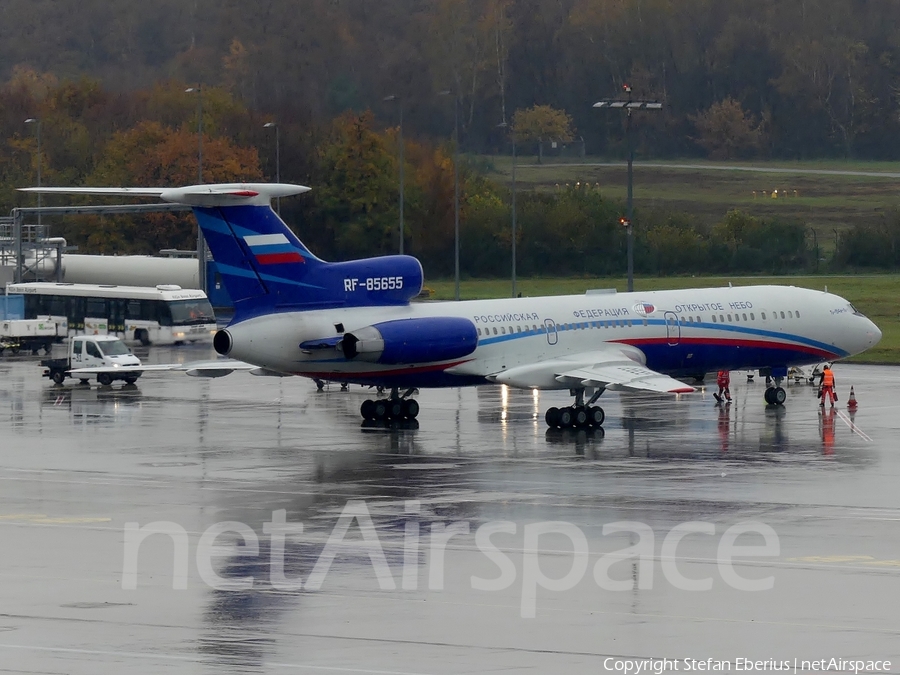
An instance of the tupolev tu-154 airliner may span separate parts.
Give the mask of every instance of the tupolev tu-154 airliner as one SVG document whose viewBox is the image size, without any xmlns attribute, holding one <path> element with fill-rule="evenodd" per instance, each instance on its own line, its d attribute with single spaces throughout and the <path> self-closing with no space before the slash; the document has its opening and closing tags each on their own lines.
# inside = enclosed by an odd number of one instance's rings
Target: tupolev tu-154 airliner
<svg viewBox="0 0 900 675">
<path fill-rule="evenodd" d="M 604 390 L 680 393 L 695 391 L 676 377 L 697 377 L 714 370 L 753 369 L 771 377 L 764 399 L 771 405 L 782 405 L 787 397 L 782 384 L 789 367 L 839 359 L 862 352 L 880 341 L 881 331 L 848 301 L 831 293 L 784 286 L 754 286 L 446 302 L 411 302 L 423 288 L 423 270 L 416 257 L 395 255 L 343 262 L 325 262 L 311 253 L 271 208 L 271 199 L 304 193 L 310 188 L 293 184 L 202 184 L 177 188 L 25 188 L 57 193 L 151 197 L 191 206 L 236 309 L 232 322 L 216 334 L 213 347 L 219 354 L 255 366 L 257 374 L 290 375 L 389 388 L 390 398 L 365 401 L 360 408 L 363 418 L 381 420 L 414 419 L 420 406 L 411 396 L 416 388 L 500 384 L 521 388 L 570 390 L 574 405 L 545 412 L 550 426 L 601 426 L 605 415 L 596 402 Z M 228 372 L 228 362 L 208 368 L 210 377 Z"/>
</svg>

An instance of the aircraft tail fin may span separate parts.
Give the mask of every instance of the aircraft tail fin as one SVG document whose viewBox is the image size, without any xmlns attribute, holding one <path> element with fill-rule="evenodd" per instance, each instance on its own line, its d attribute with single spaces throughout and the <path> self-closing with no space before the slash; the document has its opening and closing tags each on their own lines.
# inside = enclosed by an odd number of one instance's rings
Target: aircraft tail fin
<svg viewBox="0 0 900 675">
<path fill-rule="evenodd" d="M 272 198 L 298 194 L 308 191 L 308 187 L 286 184 L 233 183 L 201 185 L 173 188 L 25 188 L 30 192 L 158 197 L 164 201 L 189 205 L 193 210 L 222 280 L 234 303 L 236 320 L 279 310 L 299 310 L 348 306 L 394 305 L 407 303 L 421 291 L 423 280 L 422 268 L 417 259 L 407 256 L 388 256 L 336 263 L 323 262 L 309 250 L 271 208 Z"/>
</svg>

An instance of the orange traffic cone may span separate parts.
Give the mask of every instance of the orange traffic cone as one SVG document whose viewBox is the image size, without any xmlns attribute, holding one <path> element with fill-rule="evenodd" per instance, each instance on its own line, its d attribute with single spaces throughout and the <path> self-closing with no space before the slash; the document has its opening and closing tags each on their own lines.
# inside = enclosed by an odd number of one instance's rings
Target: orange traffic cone
<svg viewBox="0 0 900 675">
<path fill-rule="evenodd" d="M 847 405 L 848 409 L 853 410 L 857 409 L 857 402 L 854 390 L 852 385 Z"/>
</svg>

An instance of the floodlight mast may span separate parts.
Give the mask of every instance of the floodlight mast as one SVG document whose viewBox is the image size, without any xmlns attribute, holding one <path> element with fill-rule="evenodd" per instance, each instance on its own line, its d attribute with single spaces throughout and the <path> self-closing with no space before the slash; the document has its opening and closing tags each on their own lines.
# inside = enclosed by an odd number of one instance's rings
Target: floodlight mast
<svg viewBox="0 0 900 675">
<path fill-rule="evenodd" d="M 596 108 L 625 110 L 626 116 L 627 172 L 627 198 L 626 217 L 620 220 L 621 224 L 626 227 L 627 243 L 627 267 L 628 285 L 627 290 L 631 293 L 634 289 L 633 276 L 633 166 L 634 152 L 631 129 L 632 111 L 637 110 L 662 110 L 662 103 L 657 101 L 641 100 L 632 99 L 632 87 L 626 83 L 622 89 L 627 95 L 627 99 L 606 99 L 596 102 L 592 107 Z"/>
</svg>

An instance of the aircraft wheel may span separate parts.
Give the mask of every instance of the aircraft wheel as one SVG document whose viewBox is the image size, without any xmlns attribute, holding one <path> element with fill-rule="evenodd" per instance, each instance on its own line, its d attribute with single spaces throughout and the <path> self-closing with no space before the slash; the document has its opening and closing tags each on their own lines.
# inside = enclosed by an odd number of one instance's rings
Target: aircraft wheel
<svg viewBox="0 0 900 675">
<path fill-rule="evenodd" d="M 569 407 L 559 409 L 558 425 L 562 428 L 569 428 L 573 427 L 575 414 L 573 408 Z"/>
<path fill-rule="evenodd" d="M 366 420 L 370 420 L 374 419 L 375 415 L 375 402 L 369 399 L 367 399 L 361 404 L 360 411 L 361 416 Z"/>
<path fill-rule="evenodd" d="M 605 413 L 601 407 L 597 406 L 593 406 L 588 409 L 588 420 L 591 425 L 595 427 L 601 427 L 605 419 Z"/>
<path fill-rule="evenodd" d="M 388 404 L 389 402 L 385 400 L 378 400 L 373 402 L 373 419 L 380 420 L 385 420 L 387 417 L 389 408 Z"/>
<path fill-rule="evenodd" d="M 559 426 L 559 418 L 560 412 L 559 408 L 555 407 L 549 407 L 545 414 L 545 419 L 546 423 L 549 427 L 554 428 Z"/>
<path fill-rule="evenodd" d="M 389 418 L 395 420 L 403 418 L 404 406 L 404 402 L 400 399 L 393 399 L 388 401 L 388 414 Z"/>
<path fill-rule="evenodd" d="M 416 418 L 419 413 L 420 407 L 418 403 L 415 399 L 405 399 L 403 402 L 403 416 L 411 420 Z"/>
<path fill-rule="evenodd" d="M 770 405 L 774 405 L 773 393 L 775 389 L 770 387 L 765 390 L 764 395 L 765 402 Z"/>
<path fill-rule="evenodd" d="M 774 404 L 779 405 L 783 405 L 786 400 L 786 391 L 782 387 L 778 387 L 773 390 L 772 398 Z"/>
<path fill-rule="evenodd" d="M 573 422 L 574 426 L 579 427 L 584 427 L 588 426 L 589 418 L 587 410 L 582 406 L 574 408 Z"/>
</svg>

